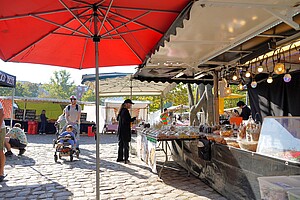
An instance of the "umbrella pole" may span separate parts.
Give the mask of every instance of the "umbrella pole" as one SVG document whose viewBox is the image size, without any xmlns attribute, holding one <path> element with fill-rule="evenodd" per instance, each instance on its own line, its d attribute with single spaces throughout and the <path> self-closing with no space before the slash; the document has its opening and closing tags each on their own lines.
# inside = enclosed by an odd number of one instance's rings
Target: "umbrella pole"
<svg viewBox="0 0 300 200">
<path fill-rule="evenodd" d="M 99 128 L 100 130 L 99 123 L 99 69 L 98 65 L 99 57 L 99 52 L 98 45 L 100 41 L 100 38 L 97 33 L 98 33 L 97 24 L 97 16 L 98 16 L 97 12 L 97 8 L 96 4 L 93 8 L 94 14 L 94 32 L 93 41 L 95 45 L 95 58 L 96 82 L 95 94 L 96 96 L 96 143 L 96 199 L 99 200 L 100 200 L 100 139 Z"/>
<path fill-rule="evenodd" d="M 10 128 L 14 127 L 13 126 L 13 118 L 14 106 L 14 102 L 15 88 L 13 88 L 12 91 L 12 106 L 11 115 L 10 124 Z"/>
</svg>

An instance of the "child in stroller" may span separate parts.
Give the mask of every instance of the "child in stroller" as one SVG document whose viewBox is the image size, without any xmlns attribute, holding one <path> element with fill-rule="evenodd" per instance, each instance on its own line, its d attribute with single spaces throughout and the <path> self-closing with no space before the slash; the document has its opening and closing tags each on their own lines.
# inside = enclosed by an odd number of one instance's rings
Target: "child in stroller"
<svg viewBox="0 0 300 200">
<path fill-rule="evenodd" d="M 62 156 L 70 156 L 70 161 L 73 161 L 73 154 L 76 154 L 77 158 L 79 158 L 79 152 L 75 150 L 76 144 L 76 140 L 75 135 L 73 132 L 73 127 L 72 125 L 68 125 L 66 128 L 66 131 L 59 134 L 56 140 L 54 140 L 54 148 L 56 143 L 55 153 L 54 158 L 55 162 L 57 162 L 59 156 L 60 160 Z M 58 152 L 58 156 L 57 154 Z"/>
</svg>

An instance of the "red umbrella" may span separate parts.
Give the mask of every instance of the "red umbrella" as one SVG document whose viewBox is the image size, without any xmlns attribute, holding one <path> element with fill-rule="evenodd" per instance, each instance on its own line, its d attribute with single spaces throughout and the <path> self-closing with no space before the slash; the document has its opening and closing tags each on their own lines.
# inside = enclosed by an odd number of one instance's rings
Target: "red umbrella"
<svg viewBox="0 0 300 200">
<path fill-rule="evenodd" d="M 69 67 L 82 69 L 95 67 L 95 54 L 94 43 L 99 41 L 99 59 L 98 66 L 104 67 L 108 66 L 135 65 L 142 64 L 148 54 L 153 51 L 155 46 L 163 36 L 177 17 L 190 2 L 190 0 L 153 0 L 149 1 L 145 0 L 104 0 L 100 1 L 92 0 L 49 0 L 45 1 L 33 0 L 14 1 L 4 0 L 0 0 L 0 58 L 5 61 L 35 63 Z"/>
<path fill-rule="evenodd" d="M 182 16 L 183 11 L 188 11 L 192 3 L 190 0 L 101 0 L 49 0 L 45 1 L 37 0 L 26 0 L 20 1 L 0 0 L 0 58 L 5 61 L 35 63 L 69 67 L 81 69 L 96 67 L 96 77 L 99 76 L 98 66 L 136 65 L 142 64 L 151 53 L 153 53 L 158 42 L 164 38 L 166 32 L 176 19 Z M 97 137 L 96 162 L 97 162 L 96 185 L 96 190 L 97 200 L 100 196 L 99 191 L 100 168 L 99 147 L 99 137 Z M 99 135 L 99 96 L 96 95 L 96 113 L 97 135 Z M 96 94 L 99 93 L 99 80 L 97 77 L 96 82 Z"/>
</svg>

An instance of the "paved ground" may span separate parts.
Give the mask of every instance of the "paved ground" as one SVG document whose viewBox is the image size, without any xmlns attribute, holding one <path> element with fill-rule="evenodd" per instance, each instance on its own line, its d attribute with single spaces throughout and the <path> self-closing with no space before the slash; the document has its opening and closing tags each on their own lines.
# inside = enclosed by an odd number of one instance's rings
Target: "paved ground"
<svg viewBox="0 0 300 200">
<path fill-rule="evenodd" d="M 52 146 L 52 140 L 55 135 L 29 135 L 28 139 L 30 143 L 23 157 L 14 156 L 7 159 L 5 171 L 8 175 L 4 182 L 0 183 L 0 200 L 5 199 L 12 199 L 16 200 L 27 199 L 56 199 L 60 200 L 71 199 L 95 199 L 96 192 L 95 191 L 96 184 L 95 177 L 95 142 L 93 138 L 89 137 L 81 137 L 81 154 L 79 160 L 75 158 L 73 162 L 69 162 L 68 156 L 56 163 L 54 161 L 54 150 Z M 175 163 L 170 163 L 166 169 L 164 169 L 162 176 L 162 181 L 159 181 L 157 175 L 152 173 L 148 167 L 134 156 L 130 156 L 131 164 L 119 163 L 115 162 L 117 153 L 117 139 L 115 135 L 101 135 L 100 158 L 101 158 L 100 198 L 103 199 L 189 199 L 209 199 L 226 200 L 222 196 L 193 176 L 188 177 L 186 171 Z M 19 152 L 12 150 L 16 154 Z"/>
</svg>

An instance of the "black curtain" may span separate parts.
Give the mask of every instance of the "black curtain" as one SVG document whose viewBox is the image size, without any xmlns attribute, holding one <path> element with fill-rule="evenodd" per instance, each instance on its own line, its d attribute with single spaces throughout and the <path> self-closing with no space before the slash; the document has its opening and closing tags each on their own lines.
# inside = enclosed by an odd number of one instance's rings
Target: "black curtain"
<svg viewBox="0 0 300 200">
<path fill-rule="evenodd" d="M 292 79 L 288 84 L 282 80 L 284 75 L 280 75 L 273 79 L 273 83 L 270 84 L 265 81 L 259 82 L 256 88 L 252 88 L 249 84 L 247 85 L 252 113 L 253 117 L 255 117 L 255 115 L 261 119 L 262 119 L 266 116 L 300 116 L 300 71 L 291 73 Z"/>
</svg>

